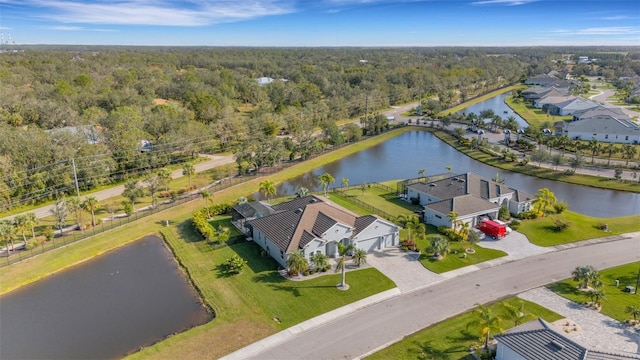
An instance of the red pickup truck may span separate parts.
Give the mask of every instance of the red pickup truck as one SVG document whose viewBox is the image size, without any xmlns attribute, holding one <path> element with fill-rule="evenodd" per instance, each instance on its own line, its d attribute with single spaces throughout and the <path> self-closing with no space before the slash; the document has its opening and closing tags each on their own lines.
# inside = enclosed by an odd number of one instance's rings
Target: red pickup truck
<svg viewBox="0 0 640 360">
<path fill-rule="evenodd" d="M 500 224 L 494 221 L 490 220 L 482 220 L 477 228 L 483 232 L 487 235 L 495 239 L 499 239 L 504 237 L 507 232 L 507 226 L 503 224 Z"/>
</svg>

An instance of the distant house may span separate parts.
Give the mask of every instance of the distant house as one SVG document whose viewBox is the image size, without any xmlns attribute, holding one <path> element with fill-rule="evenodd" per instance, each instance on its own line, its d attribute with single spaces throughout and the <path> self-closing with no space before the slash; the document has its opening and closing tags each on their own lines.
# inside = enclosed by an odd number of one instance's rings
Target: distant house
<svg viewBox="0 0 640 360">
<path fill-rule="evenodd" d="M 50 134 L 57 134 L 65 132 L 76 135 L 80 135 L 84 137 L 89 144 L 95 144 L 99 143 L 104 142 L 104 134 L 102 128 L 98 126 L 90 125 L 81 125 L 77 126 L 70 126 L 48 130 L 44 131 Z"/>
<path fill-rule="evenodd" d="M 533 102 L 533 106 L 536 108 L 543 109 L 547 106 L 551 104 L 556 104 L 564 102 L 570 100 L 574 99 L 577 97 L 570 95 L 565 95 L 561 96 L 545 96 L 541 98 L 537 99 Z"/>
<path fill-rule="evenodd" d="M 356 248 L 370 252 L 376 249 L 381 249 L 399 245 L 399 226 L 373 215 L 359 216 L 339 207 L 331 202 L 316 196 L 308 196 L 272 206 L 262 203 L 269 210 L 259 207 L 253 209 L 261 215 L 254 218 L 245 218 L 244 222 L 250 232 L 252 239 L 283 267 L 286 267 L 286 262 L 289 255 L 294 252 L 301 251 L 303 255 L 309 259 L 316 253 L 320 253 L 333 257 L 338 257 L 338 243 L 351 244 Z M 233 209 L 239 214 L 243 212 L 247 214 L 253 210 L 242 209 L 237 206 Z"/>
<path fill-rule="evenodd" d="M 590 100 L 579 97 L 575 97 L 559 103 L 549 103 L 546 108 L 549 114 L 562 116 L 566 116 L 571 115 L 577 112 L 583 111 L 595 108 L 601 106 L 598 103 Z M 543 111 L 545 108 L 543 105 Z"/>
<path fill-rule="evenodd" d="M 553 74 L 540 74 L 528 78 L 525 80 L 525 84 L 530 85 L 549 86 L 560 79 Z"/>
<path fill-rule="evenodd" d="M 521 94 L 525 102 L 535 103 L 536 100 L 547 97 L 554 97 L 569 96 L 569 88 L 544 87 L 534 87 L 523 91 Z"/>
<path fill-rule="evenodd" d="M 570 339 L 560 332 L 556 330 L 548 323 L 542 319 L 537 319 L 511 329 L 502 334 L 495 335 L 493 339 L 497 341 L 496 360 L 531 360 L 535 359 L 546 360 L 621 360 L 640 359 L 640 355 L 629 353 L 592 350 Z"/>
<path fill-rule="evenodd" d="M 407 197 L 416 199 L 424 208 L 424 221 L 435 226 L 443 226 L 452 227 L 453 225 L 447 215 L 452 211 L 458 213 L 458 221 L 467 222 L 474 226 L 484 218 L 497 219 L 500 206 L 506 206 L 512 214 L 516 215 L 532 209 L 532 203 L 535 199 L 534 196 L 508 187 L 491 179 L 485 178 L 473 173 L 448 176 L 435 181 L 414 183 L 407 186 Z"/>
<path fill-rule="evenodd" d="M 259 77 L 261 78 L 257 78 L 256 80 L 259 86 L 265 86 L 275 81 L 277 81 L 277 79 L 275 79 L 268 77 Z M 287 82 L 289 80 L 285 79 L 279 79 L 279 81 Z"/>
<path fill-rule="evenodd" d="M 640 143 L 640 127 L 634 122 L 618 108 L 610 108 L 600 106 L 587 110 L 574 112 L 573 117 L 574 121 L 562 123 L 558 133 L 567 135 L 570 139 L 587 140 L 595 139 L 602 142 L 611 142 L 637 144 Z"/>
</svg>

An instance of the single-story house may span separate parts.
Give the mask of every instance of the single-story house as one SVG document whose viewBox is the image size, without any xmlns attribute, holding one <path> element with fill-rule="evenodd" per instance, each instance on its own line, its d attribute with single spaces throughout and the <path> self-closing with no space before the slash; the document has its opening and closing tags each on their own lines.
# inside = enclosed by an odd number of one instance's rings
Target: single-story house
<svg viewBox="0 0 640 360">
<path fill-rule="evenodd" d="M 631 353 L 616 352 L 593 350 L 579 344 L 553 328 L 549 323 L 540 318 L 510 329 L 502 334 L 495 335 L 493 339 L 497 341 L 496 360 L 531 360 L 535 359 L 554 360 L 607 360 L 640 359 L 640 355 Z"/>
<path fill-rule="evenodd" d="M 571 100 L 575 98 L 575 96 L 571 95 L 567 95 L 569 96 L 545 96 L 534 101 L 533 104 L 534 108 L 544 109 L 550 104 L 556 104 Z"/>
<path fill-rule="evenodd" d="M 523 91 L 521 94 L 524 100 L 527 102 L 533 103 L 537 100 L 542 98 L 552 96 L 552 97 L 569 96 L 569 88 L 544 87 L 533 87 Z"/>
<path fill-rule="evenodd" d="M 500 206 L 506 206 L 512 214 L 516 215 L 533 209 L 534 196 L 518 190 L 510 188 L 502 183 L 470 173 L 448 176 L 435 181 L 414 183 L 407 186 L 407 199 L 415 198 L 424 208 L 424 221 L 435 226 L 445 226 L 452 227 L 453 225 L 447 215 L 452 211 L 458 214 L 457 220 L 461 222 L 467 222 L 474 226 L 478 224 L 483 218 L 497 219 Z"/>
<path fill-rule="evenodd" d="M 633 144 L 640 144 L 640 127 L 634 122 L 618 108 L 607 108 L 599 105 L 598 107 L 591 109 L 574 113 L 574 121 L 559 124 L 560 127 L 558 133 L 567 135 L 570 139 L 587 140 L 595 139 L 601 142 L 611 142 Z"/>
<path fill-rule="evenodd" d="M 248 220 L 247 224 L 252 234 L 251 238 L 282 266 L 286 268 L 286 262 L 289 255 L 294 252 L 299 251 L 309 260 L 315 253 L 321 253 L 331 257 L 338 257 L 338 242 L 345 245 L 352 244 L 355 248 L 371 252 L 375 250 L 399 245 L 399 226 L 373 215 L 359 216 L 348 211 L 325 199 L 315 196 L 307 196 L 272 206 L 272 214 Z"/>
<path fill-rule="evenodd" d="M 595 108 L 600 106 L 598 103 L 584 98 L 578 97 L 579 98 L 574 98 L 558 103 L 550 103 L 547 105 L 548 113 L 554 115 L 567 116 L 579 111 L 583 111 Z M 543 106 L 543 111 L 545 108 Z"/>
</svg>

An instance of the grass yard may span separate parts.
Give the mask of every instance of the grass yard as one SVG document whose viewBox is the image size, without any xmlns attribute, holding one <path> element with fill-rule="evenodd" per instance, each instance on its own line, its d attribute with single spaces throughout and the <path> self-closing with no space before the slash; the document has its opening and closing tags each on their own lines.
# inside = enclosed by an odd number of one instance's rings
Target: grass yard
<svg viewBox="0 0 640 360">
<path fill-rule="evenodd" d="M 605 299 L 601 301 L 602 304 L 601 313 L 619 321 L 624 321 L 633 317 L 625 312 L 626 307 L 630 305 L 640 305 L 640 294 L 634 294 L 623 292 L 624 287 L 630 285 L 635 287 L 638 277 L 640 266 L 640 262 L 633 263 L 620 266 L 599 271 L 600 276 L 599 278 L 603 283 L 603 289 L 606 295 Z M 577 303 L 585 303 L 590 300 L 585 296 L 583 291 L 577 289 L 578 282 L 568 279 L 546 286 L 553 292 Z M 618 287 L 615 286 L 615 279 L 619 279 L 620 283 Z M 588 308 L 583 311 L 593 311 Z"/>
<path fill-rule="evenodd" d="M 216 229 L 228 229 L 230 238 L 232 238 L 236 236 L 240 236 L 244 235 L 231 223 L 231 215 L 218 215 L 213 218 L 209 223 Z"/>
<path fill-rule="evenodd" d="M 526 235 L 530 242 L 536 245 L 543 246 L 552 246 L 594 238 L 615 235 L 632 232 L 640 231 L 640 215 L 636 215 L 616 218 L 596 218 L 569 211 L 566 211 L 559 215 L 549 214 L 545 217 L 531 220 L 524 220 L 519 227 L 518 231 Z M 553 223 L 554 216 L 567 222 L 570 224 L 568 228 L 561 232 L 555 232 L 553 228 L 554 222 Z M 608 231 L 600 230 L 598 225 L 607 223 Z"/>
<path fill-rule="evenodd" d="M 371 268 L 348 272 L 345 279 L 350 286 L 349 291 L 338 291 L 335 286 L 340 282 L 340 275 L 329 271 L 327 275 L 303 281 L 287 281 L 277 273 L 277 263 L 269 257 L 260 256 L 260 249 L 255 243 L 244 243 L 214 250 L 194 233 L 186 219 L 175 228 L 171 227 L 161 232 L 181 263 L 187 262 L 189 275 L 202 294 L 205 302 L 215 310 L 216 317 L 211 324 L 203 325 L 204 329 L 195 328 L 182 335 L 173 337 L 136 353 L 130 358 L 217 358 L 259 339 L 318 315 L 369 296 L 396 287 L 394 283 L 375 269 Z M 239 275 L 230 275 L 225 272 L 222 264 L 235 253 L 249 262 Z M 190 344 L 197 344 L 197 353 L 193 353 Z M 194 343 L 195 339 L 201 339 L 206 337 L 206 341 Z"/>
<path fill-rule="evenodd" d="M 480 329 L 472 328 L 467 329 L 467 324 L 475 319 L 475 315 L 470 311 L 443 321 L 420 331 L 366 358 L 371 360 L 402 359 L 457 359 L 470 360 L 474 359 L 469 353 L 469 346 L 480 344 Z M 525 310 L 529 315 L 524 321 L 529 321 L 540 317 L 546 321 L 551 322 L 561 319 L 561 316 L 536 304 L 522 300 L 525 304 Z M 489 306 L 495 314 L 503 318 L 502 325 L 503 331 L 513 327 L 514 323 L 507 315 L 504 303 L 515 304 L 521 299 L 511 297 Z"/>
<path fill-rule="evenodd" d="M 553 125 L 554 122 L 561 121 L 567 121 L 573 118 L 570 116 L 553 116 L 547 114 L 540 109 L 535 108 L 527 104 L 520 100 L 516 102 L 512 96 L 505 99 L 505 103 L 526 121 L 531 125 L 541 128 L 546 124 Z"/>
<path fill-rule="evenodd" d="M 395 192 L 389 192 L 386 190 L 378 188 L 374 186 L 371 186 L 363 191 L 358 187 L 353 187 L 343 191 L 339 191 L 338 194 L 347 200 L 352 199 L 356 199 L 396 217 L 400 215 L 410 215 L 414 212 L 412 211 L 421 209 L 421 207 L 410 204 L 397 198 Z"/>
<path fill-rule="evenodd" d="M 450 242 L 450 253 L 440 260 L 430 258 L 432 254 L 425 251 L 429 246 L 428 240 L 418 241 L 419 248 L 422 252 L 421 256 L 419 260 L 429 270 L 436 273 L 442 273 L 471 265 L 477 264 L 482 262 L 509 255 L 502 251 L 498 250 L 483 248 L 479 246 L 474 246 L 475 253 L 466 253 L 465 251 L 469 246 L 469 242 Z"/>
</svg>

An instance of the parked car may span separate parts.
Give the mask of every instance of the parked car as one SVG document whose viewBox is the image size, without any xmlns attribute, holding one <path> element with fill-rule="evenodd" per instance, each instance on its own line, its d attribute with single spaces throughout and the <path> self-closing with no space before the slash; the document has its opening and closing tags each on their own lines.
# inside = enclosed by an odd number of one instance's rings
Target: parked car
<svg viewBox="0 0 640 360">
<path fill-rule="evenodd" d="M 503 238 L 506 234 L 506 225 L 500 224 L 492 220 L 482 220 L 477 228 L 487 235 L 494 239 L 498 239 Z"/>
</svg>

